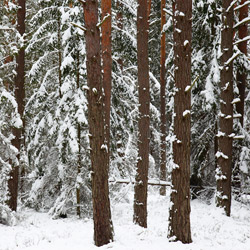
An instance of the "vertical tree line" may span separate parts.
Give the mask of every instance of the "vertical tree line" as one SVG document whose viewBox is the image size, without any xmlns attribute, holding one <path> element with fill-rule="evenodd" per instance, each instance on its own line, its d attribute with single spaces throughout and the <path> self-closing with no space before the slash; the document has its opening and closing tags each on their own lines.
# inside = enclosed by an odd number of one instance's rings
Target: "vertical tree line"
<svg viewBox="0 0 250 250">
<path fill-rule="evenodd" d="M 92 178 L 92 194 L 93 208 L 94 230 L 94 241 L 97 246 L 101 246 L 108 243 L 113 240 L 113 229 L 111 217 L 109 194 L 108 179 L 109 163 L 108 159 L 109 153 L 109 148 L 106 136 L 105 135 L 105 119 L 105 106 L 104 102 L 105 98 L 103 87 L 101 60 L 101 55 L 100 32 L 98 24 L 98 1 L 89 0 L 84 3 L 84 13 L 86 32 L 85 31 L 86 41 L 87 63 L 88 100 L 88 108 L 89 124 L 91 164 L 92 170 L 91 174 Z"/>
<path fill-rule="evenodd" d="M 232 164 L 232 155 L 233 123 L 233 103 L 232 105 L 233 97 L 233 64 L 232 60 L 233 52 L 233 7 L 231 6 L 232 0 L 222 0 L 222 17 L 221 40 L 221 68 L 220 75 L 221 79 L 220 86 L 220 108 L 219 121 L 218 142 L 218 150 L 216 154 L 218 167 L 216 170 L 217 172 L 217 198 L 218 206 L 225 208 L 226 213 L 229 217 L 230 213 L 231 201 L 231 186 Z"/>
<path fill-rule="evenodd" d="M 24 45 L 25 39 L 24 35 L 25 31 L 25 15 L 26 11 L 25 6 L 25 0 L 18 0 L 17 21 L 17 32 L 19 33 L 19 37 L 21 41 L 19 50 L 16 57 L 16 73 L 14 89 L 15 96 L 17 103 L 18 107 L 18 111 L 24 124 L 23 114 L 24 112 L 24 103 L 25 91 L 24 87 L 25 75 L 25 52 Z M 13 133 L 14 137 L 12 141 L 12 145 L 18 150 L 19 154 L 19 163 L 15 162 L 11 162 L 12 168 L 8 182 L 9 194 L 10 197 L 8 203 L 9 207 L 14 211 L 16 211 L 17 207 L 18 192 L 19 172 L 20 157 L 21 143 L 25 141 L 22 138 L 24 130 L 19 127 L 13 127 Z"/>
<path fill-rule="evenodd" d="M 148 13 L 148 9 L 147 0 L 138 0 L 137 15 L 137 51 L 138 73 L 139 108 L 138 127 L 139 132 L 138 139 L 138 147 L 137 168 L 136 181 L 135 185 L 134 206 L 134 222 L 139 225 L 143 227 L 147 227 L 147 193 L 148 179 L 149 157 L 149 125 L 150 121 L 149 114 L 150 97 L 149 82 L 149 73 L 148 50 Z"/>
<path fill-rule="evenodd" d="M 190 0 L 184 2 L 180 0 L 176 0 L 173 4 L 174 48 L 174 82 L 175 86 L 174 103 L 174 129 L 173 156 L 171 197 L 172 207 L 170 207 L 169 224 L 169 236 L 174 240 L 179 240 L 185 243 L 190 243 L 191 241 L 190 217 L 189 216 L 191 211 L 190 204 L 190 190 L 189 186 L 190 178 L 190 160 L 191 114 L 191 42 L 192 30 L 191 26 L 192 8 L 192 1 Z"/>
</svg>

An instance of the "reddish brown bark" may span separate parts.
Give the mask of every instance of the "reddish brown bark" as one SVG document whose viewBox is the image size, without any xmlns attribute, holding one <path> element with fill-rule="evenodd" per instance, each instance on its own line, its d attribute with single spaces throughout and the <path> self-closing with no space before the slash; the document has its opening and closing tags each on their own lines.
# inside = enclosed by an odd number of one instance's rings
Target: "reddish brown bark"
<svg viewBox="0 0 250 250">
<path fill-rule="evenodd" d="M 105 96 L 105 127 L 106 143 L 108 146 L 108 153 L 110 153 L 110 117 L 111 93 L 112 71 L 112 67 L 111 46 L 111 0 L 102 0 L 101 2 L 102 14 L 102 19 L 104 20 L 101 26 L 102 36 L 102 45 L 101 43 L 102 51 L 103 75 L 103 84 Z"/>
<path fill-rule="evenodd" d="M 153 0 L 148 0 L 148 9 L 147 7 L 148 11 L 148 15 L 147 13 L 148 18 L 148 22 L 149 20 L 151 11 L 152 1 Z"/>
<path fill-rule="evenodd" d="M 165 143 L 166 137 L 166 107 L 165 109 L 166 103 L 165 91 L 166 85 L 166 81 L 165 77 L 166 71 L 165 67 L 166 55 L 166 35 L 164 31 L 163 33 L 163 27 L 166 22 L 166 18 L 164 10 L 166 4 L 166 0 L 161 0 L 161 49 L 160 70 L 160 82 L 161 86 L 160 91 L 161 115 L 161 141 L 160 150 L 161 148 L 160 155 L 161 162 L 160 165 L 160 180 L 166 181 L 166 141 Z M 166 195 L 166 188 L 167 187 L 163 186 L 160 189 L 160 194 L 162 195 Z"/>
<path fill-rule="evenodd" d="M 78 176 L 81 172 L 81 136 L 81 125 L 78 121 L 77 123 L 77 129 L 78 147 L 78 159 L 77 170 Z M 78 90 L 80 91 L 80 67 L 79 50 L 77 53 L 77 66 L 76 81 Z M 76 191 L 76 199 L 77 207 L 76 211 L 78 216 L 81 217 L 80 200 L 80 186 L 77 186 Z M 79 185 L 79 183 L 76 184 Z"/>
<path fill-rule="evenodd" d="M 174 128 L 175 140 L 173 143 L 173 151 L 174 165 L 172 171 L 172 183 L 171 198 L 172 206 L 170 207 L 169 222 L 169 237 L 176 242 L 178 240 L 184 243 L 188 243 L 192 242 L 190 224 L 190 164 L 190 143 L 191 127 L 190 123 L 191 109 L 191 89 L 187 90 L 186 88 L 191 85 L 191 44 L 192 26 L 191 22 L 192 14 L 192 0 L 175 0 L 173 6 L 173 11 L 174 15 L 173 19 L 174 25 L 174 56 L 175 72 L 174 76 L 175 80 L 175 88 L 176 90 L 174 98 Z"/>
<path fill-rule="evenodd" d="M 240 69 L 244 71 L 242 72 L 239 70 L 238 69 L 237 76 L 237 85 L 239 90 L 240 102 L 236 103 L 236 109 L 239 114 L 241 114 L 241 115 L 240 121 L 243 128 L 244 123 L 244 106 L 245 96 L 246 82 L 247 76 L 244 69 Z M 239 39 L 244 39 L 246 36 L 247 38 L 248 32 L 247 27 L 248 27 L 247 23 L 245 23 L 240 26 L 239 25 L 238 31 Z M 248 5 L 243 6 L 245 7 L 240 8 L 239 13 L 239 21 L 241 21 L 245 18 L 248 17 Z M 240 43 L 239 43 L 238 47 L 240 51 L 246 55 L 247 55 L 247 41 L 245 41 Z M 243 5 L 246 1 L 247 0 L 241 0 L 240 5 Z"/>
<path fill-rule="evenodd" d="M 108 153 L 107 146 L 105 143 L 105 133 L 104 100 L 101 67 L 101 58 L 100 35 L 99 27 L 97 27 L 98 19 L 98 0 L 86 0 L 84 7 L 84 14 L 86 31 L 85 35 L 86 39 L 87 69 L 87 81 L 89 89 L 88 94 L 88 114 L 90 139 L 91 155 L 92 177 L 92 194 L 93 208 L 94 230 L 94 241 L 97 246 L 101 246 L 108 243 L 113 240 L 113 229 L 111 217 L 108 181 L 108 172 L 109 168 L 108 163 Z"/>
<path fill-rule="evenodd" d="M 220 136 L 218 138 L 218 150 L 216 154 L 217 160 L 217 206 L 224 208 L 226 215 L 230 216 L 231 202 L 231 190 L 232 158 L 232 139 L 231 135 L 233 130 L 233 107 L 232 103 L 233 99 L 233 63 L 228 61 L 232 57 L 233 53 L 233 7 L 228 11 L 226 11 L 231 4 L 232 0 L 222 0 L 222 19 L 221 42 L 221 49 L 222 53 L 221 60 L 221 69 L 220 76 L 221 80 L 220 85 L 220 99 L 219 132 Z"/>
<path fill-rule="evenodd" d="M 15 80 L 15 95 L 16 101 L 18 105 L 18 112 L 23 119 L 24 104 L 25 92 L 24 86 L 25 74 L 25 52 L 23 46 L 19 51 L 16 57 L 16 61 L 17 65 L 16 70 L 17 74 Z M 9 201 L 7 202 L 10 208 L 15 212 L 17 208 L 18 188 L 19 170 L 19 165 L 12 165 L 12 169 L 10 173 L 10 178 L 8 182 L 9 193 L 10 197 Z M 19 8 L 17 14 L 17 29 L 21 36 L 25 34 L 25 0 L 18 0 L 18 4 Z M 12 145 L 16 147 L 20 153 L 21 141 L 22 129 L 18 128 L 13 128 L 13 135 L 16 137 L 12 141 Z M 19 159 L 19 154 L 18 157 Z"/>
<path fill-rule="evenodd" d="M 147 187 L 148 177 L 149 155 L 149 139 L 150 135 L 149 130 L 149 107 L 150 103 L 149 86 L 149 73 L 148 50 L 148 25 L 147 4 L 147 0 L 138 0 L 137 17 L 137 50 L 138 72 L 139 98 L 139 117 L 138 126 L 139 130 L 138 147 L 138 157 L 136 179 L 134 201 L 134 217 L 133 219 L 135 223 L 143 227 L 147 227 Z"/>
</svg>

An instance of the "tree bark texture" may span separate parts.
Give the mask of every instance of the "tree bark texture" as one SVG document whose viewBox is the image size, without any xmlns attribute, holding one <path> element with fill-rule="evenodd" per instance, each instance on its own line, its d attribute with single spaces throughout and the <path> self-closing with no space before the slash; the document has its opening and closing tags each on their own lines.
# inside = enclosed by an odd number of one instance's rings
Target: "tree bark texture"
<svg viewBox="0 0 250 250">
<path fill-rule="evenodd" d="M 170 209 L 169 222 L 169 236 L 172 241 L 180 241 L 183 243 L 191 243 L 190 214 L 191 209 L 190 206 L 190 140 L 191 132 L 190 128 L 191 102 L 191 89 L 187 90 L 187 86 L 191 86 L 191 47 L 192 25 L 191 21 L 192 15 L 192 0 L 176 0 L 173 5 L 173 11 L 174 15 L 173 19 L 174 25 L 174 57 L 175 71 L 174 75 L 175 81 L 174 112 L 174 129 L 175 139 L 173 143 L 173 154 L 174 162 L 172 172 L 172 180 L 171 199 L 172 205 Z"/>
<path fill-rule="evenodd" d="M 108 147 L 108 159 L 109 161 L 110 147 L 110 114 L 111 98 L 111 94 L 112 72 L 112 67 L 111 46 L 111 0 L 102 0 L 101 2 L 102 14 L 102 19 L 104 20 L 101 26 L 102 36 L 102 45 L 101 43 L 102 51 L 103 75 L 103 84 L 105 96 L 104 101 L 105 99 L 105 127 L 106 143 Z"/>
<path fill-rule="evenodd" d="M 147 187 L 148 177 L 149 155 L 149 140 L 150 136 L 149 129 L 149 121 L 150 123 L 149 114 L 150 97 L 149 92 L 149 73 L 148 50 L 148 25 L 147 4 L 147 0 L 138 0 L 137 17 L 137 46 L 138 74 L 139 96 L 139 115 L 138 126 L 139 130 L 138 147 L 138 155 L 137 168 L 135 189 L 134 202 L 134 223 L 146 228 L 147 226 Z"/>
<path fill-rule="evenodd" d="M 237 71 L 237 86 L 239 90 L 240 102 L 236 103 L 236 109 L 239 114 L 241 114 L 240 122 L 243 128 L 244 122 L 244 110 L 245 94 L 246 82 L 247 76 L 245 72 L 245 69 L 242 69 Z M 247 23 L 245 23 L 238 27 L 238 33 L 239 39 L 244 39 L 248 34 L 247 26 L 248 27 Z M 243 19 L 248 17 L 248 5 L 243 6 L 245 7 L 240 8 L 239 13 L 239 21 L 242 21 Z M 239 43 L 238 47 L 240 51 L 246 55 L 247 55 L 247 40 L 243 42 Z M 246 1 L 247 0 L 241 0 L 240 5 L 243 5 Z"/>
<path fill-rule="evenodd" d="M 233 97 L 233 62 L 228 60 L 233 56 L 233 7 L 228 11 L 226 11 L 232 2 L 232 0 L 222 0 L 222 19 L 221 42 L 221 50 L 222 54 L 221 59 L 221 67 L 220 76 L 221 80 L 220 85 L 220 109 L 219 120 L 218 143 L 218 150 L 216 154 L 217 160 L 216 178 L 217 180 L 217 191 L 216 195 L 217 199 L 217 206 L 224 208 L 227 216 L 230 216 L 231 198 L 231 190 L 232 158 L 232 142 L 233 120 L 233 103 L 232 105 Z"/>
<path fill-rule="evenodd" d="M 161 116 L 161 136 L 160 157 L 161 161 L 160 166 L 160 180 L 165 181 L 166 179 L 166 126 L 166 96 L 165 91 L 166 85 L 166 81 L 165 77 L 166 73 L 165 65 L 166 57 L 166 35 L 164 31 L 163 33 L 163 27 L 166 22 L 166 15 L 164 11 L 165 6 L 166 4 L 166 0 L 161 0 L 161 48 L 160 69 L 160 83 L 161 85 L 160 90 L 160 94 Z M 166 188 L 167 187 L 163 186 L 160 189 L 160 194 L 162 195 L 166 195 Z"/>
<path fill-rule="evenodd" d="M 81 136 L 81 125 L 78 121 L 77 124 L 77 129 L 78 147 L 78 157 L 77 172 L 79 176 L 81 172 Z M 81 203 L 80 196 L 80 185 L 81 184 L 77 183 L 76 194 L 76 199 L 77 207 L 76 212 L 80 219 L 81 216 L 81 212 L 80 201 Z M 80 89 L 80 65 L 79 54 L 79 50 L 77 53 L 77 70 L 76 77 L 77 87 L 79 91 Z"/>
<path fill-rule="evenodd" d="M 107 146 L 105 143 L 105 135 L 104 98 L 101 69 L 101 58 L 100 35 L 99 27 L 97 27 L 98 19 L 98 0 L 86 0 L 84 7 L 84 13 L 86 32 L 85 36 L 86 40 L 87 66 L 87 81 L 89 89 L 88 94 L 88 114 L 90 139 L 91 155 L 92 177 L 92 194 L 93 208 L 94 230 L 94 239 L 95 245 L 100 246 L 107 244 L 113 240 L 113 227 L 111 219 L 110 202 L 109 197 L 108 174 L 109 169 L 108 162 L 108 151 Z"/>
<path fill-rule="evenodd" d="M 25 52 L 24 47 L 21 47 L 16 57 L 16 72 L 17 74 L 15 80 L 15 96 L 18 107 L 18 112 L 24 123 L 23 117 L 25 92 L 24 86 L 25 76 Z M 9 201 L 7 202 L 10 208 L 14 211 L 16 211 L 17 207 L 18 190 L 19 174 L 19 166 L 13 165 L 12 163 L 12 169 L 10 173 L 10 178 L 8 182 L 9 193 L 10 197 Z M 18 4 L 19 8 L 17 12 L 17 30 L 22 37 L 25 32 L 25 0 L 18 0 Z M 12 141 L 12 145 L 18 149 L 18 152 L 20 152 L 21 144 L 22 128 L 13 128 L 13 135 L 16 137 Z M 20 158 L 20 155 L 17 156 Z"/>
</svg>

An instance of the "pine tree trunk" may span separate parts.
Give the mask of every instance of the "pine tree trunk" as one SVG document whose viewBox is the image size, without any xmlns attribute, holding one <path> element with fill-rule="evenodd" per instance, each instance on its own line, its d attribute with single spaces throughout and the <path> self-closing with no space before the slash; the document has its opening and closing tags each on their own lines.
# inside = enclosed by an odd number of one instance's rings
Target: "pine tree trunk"
<svg viewBox="0 0 250 250">
<path fill-rule="evenodd" d="M 61 39 L 61 26 L 60 17 L 58 17 L 58 23 L 57 21 L 58 29 L 57 33 L 58 51 L 58 73 L 59 89 L 59 96 L 61 100 L 62 97 L 61 87 L 62 85 L 62 73 L 61 68 L 62 62 Z"/>
<path fill-rule="evenodd" d="M 111 241 L 113 241 L 113 228 L 111 219 L 110 202 L 109 198 L 108 175 L 109 168 L 108 163 L 108 149 L 105 143 L 105 128 L 104 99 L 101 69 L 101 58 L 100 35 L 99 27 L 97 26 L 98 22 L 98 0 L 86 0 L 84 7 L 84 14 L 86 31 L 85 35 L 86 39 L 87 67 L 87 80 L 89 89 L 88 94 L 88 114 L 90 139 L 91 155 L 92 177 L 92 194 L 93 208 L 94 230 L 94 239 L 95 245 L 100 246 L 107 244 Z"/>
<path fill-rule="evenodd" d="M 112 67 L 111 46 L 111 0 L 102 0 L 101 2 L 102 14 L 102 19 L 105 20 L 102 24 L 101 26 L 102 36 L 102 41 L 101 45 L 102 49 L 103 74 L 103 84 L 105 96 L 105 129 L 106 143 L 108 147 L 108 159 L 109 161 L 110 149 L 110 114 L 111 106 L 110 108 L 111 102 L 111 93 L 112 71 Z"/>
<path fill-rule="evenodd" d="M 169 224 L 169 236 L 172 241 L 180 241 L 183 243 L 188 243 L 192 242 L 191 238 L 190 219 L 190 148 L 190 144 L 191 130 L 190 126 L 191 106 L 191 90 L 186 87 L 191 85 L 191 47 L 192 25 L 191 21 L 192 15 L 192 0 L 176 0 L 173 5 L 174 20 L 174 43 L 175 85 L 174 108 L 174 128 L 175 140 L 173 143 L 173 154 L 174 162 L 172 172 L 172 183 L 171 198 L 172 206 L 170 207 Z"/>
<path fill-rule="evenodd" d="M 241 116 L 240 121 L 243 128 L 244 122 L 244 108 L 245 94 L 246 82 L 247 76 L 245 72 L 245 69 L 239 69 L 237 73 L 237 85 L 239 90 L 240 102 L 236 103 L 236 108 L 237 112 L 242 115 Z M 239 39 L 244 39 L 248 34 L 247 26 L 248 27 L 247 23 L 243 23 L 238 29 Z M 239 21 L 242 21 L 243 19 L 248 17 L 248 5 L 243 6 L 245 7 L 240 8 L 239 13 Z M 238 47 L 240 51 L 246 55 L 247 55 L 247 40 L 243 42 L 239 43 Z M 241 0 L 240 5 L 244 4 L 247 0 Z"/>
<path fill-rule="evenodd" d="M 233 62 L 228 63 L 228 60 L 232 57 L 233 53 L 233 7 L 228 11 L 226 11 L 232 2 L 232 0 L 222 0 L 222 19 L 221 42 L 221 50 L 222 54 L 221 59 L 221 69 L 220 76 L 221 80 L 220 87 L 220 100 L 219 128 L 218 135 L 218 150 L 216 154 L 217 160 L 216 178 L 217 182 L 217 191 L 216 195 L 217 199 L 217 206 L 224 208 L 227 216 L 230 216 L 231 198 L 231 190 L 232 158 L 232 139 L 231 135 L 233 130 L 233 107 L 232 103 L 233 99 Z"/>
<path fill-rule="evenodd" d="M 81 136 L 81 125 L 78 121 L 77 124 L 77 129 L 78 147 L 78 161 L 77 172 L 79 176 L 81 172 Z M 76 194 L 76 199 L 77 207 L 76 211 L 79 218 L 81 217 L 80 200 L 80 185 L 81 184 L 77 183 Z M 76 78 L 77 88 L 80 92 L 80 65 L 79 54 L 79 50 L 77 53 L 77 71 Z"/>
<path fill-rule="evenodd" d="M 165 77 L 166 71 L 165 67 L 166 55 L 166 47 L 165 49 L 166 41 L 166 35 L 164 31 L 163 33 L 163 27 L 166 22 L 166 15 L 164 11 L 165 6 L 166 4 L 166 0 L 161 0 L 161 49 L 160 70 L 160 82 L 161 86 L 160 91 L 161 115 L 161 144 L 160 149 L 161 147 L 160 156 L 161 161 L 160 166 L 160 180 L 165 181 L 166 179 L 166 126 L 166 93 L 165 95 L 166 81 Z M 163 186 L 160 189 L 160 194 L 162 195 L 166 195 L 166 188 L 167 187 Z"/>
<path fill-rule="evenodd" d="M 134 204 L 134 217 L 133 219 L 135 223 L 143 227 L 147 227 L 147 187 L 148 177 L 149 155 L 149 121 L 150 123 L 149 114 L 150 97 L 149 92 L 149 73 L 148 50 L 148 31 L 147 0 L 138 0 L 137 19 L 137 40 L 138 74 L 139 96 L 139 118 L 138 125 L 139 129 L 138 148 L 138 157 L 136 179 L 135 187 Z"/>
<path fill-rule="evenodd" d="M 17 103 L 18 107 L 18 111 L 24 123 L 23 115 L 24 109 L 24 105 L 25 91 L 24 87 L 25 75 L 25 51 L 23 46 L 19 51 L 16 57 L 16 64 L 17 62 L 16 72 L 17 74 L 15 80 L 15 96 Z M 10 173 L 10 178 L 8 182 L 8 185 L 10 198 L 8 202 L 9 207 L 14 211 L 16 211 L 17 207 L 18 190 L 19 174 L 19 166 L 13 165 L 12 163 L 12 169 Z M 25 0 L 18 0 L 18 4 L 19 8 L 17 14 L 17 30 L 22 37 L 25 32 Z M 12 145 L 18 149 L 20 154 L 21 144 L 22 128 L 13 128 L 13 135 L 16 137 L 12 141 Z M 17 157 L 20 158 L 20 155 Z"/>
</svg>

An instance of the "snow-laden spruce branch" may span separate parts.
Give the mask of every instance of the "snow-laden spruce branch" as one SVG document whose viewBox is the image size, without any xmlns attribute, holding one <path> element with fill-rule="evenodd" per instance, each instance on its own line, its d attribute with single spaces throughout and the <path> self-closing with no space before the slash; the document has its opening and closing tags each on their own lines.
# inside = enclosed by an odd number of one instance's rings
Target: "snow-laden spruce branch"
<svg viewBox="0 0 250 250">
<path fill-rule="evenodd" d="M 242 42 L 244 42 L 250 40 L 250 36 L 247 36 L 242 39 L 238 40 L 237 41 L 232 44 L 235 45 L 236 45 Z"/>
<path fill-rule="evenodd" d="M 106 14 L 103 19 L 96 25 L 98 28 L 109 18 L 111 18 L 111 16 L 108 12 L 107 16 Z"/>
<path fill-rule="evenodd" d="M 16 31 L 16 29 L 8 27 L 9 26 L 0 26 L 0 30 L 7 31 Z"/>
<path fill-rule="evenodd" d="M 200 76 L 199 75 L 197 76 L 196 77 L 192 83 L 191 86 L 189 85 L 186 86 L 185 91 L 186 93 L 190 91 L 193 87 L 199 78 Z"/>
<path fill-rule="evenodd" d="M 250 4 L 250 1 L 246 1 L 245 3 L 234 8 L 235 11 L 240 9 L 245 6 Z"/>
<path fill-rule="evenodd" d="M 240 0 L 236 0 L 232 1 L 230 5 L 226 11 L 227 12 L 229 12 L 232 7 L 233 9 L 234 5 Z"/>
<path fill-rule="evenodd" d="M 236 28 L 245 23 L 248 23 L 250 21 L 250 17 L 247 17 L 245 18 L 239 22 L 235 24 L 233 28 L 235 29 Z"/>
<path fill-rule="evenodd" d="M 72 25 L 84 31 L 85 33 L 86 29 L 84 26 L 82 26 L 77 24 L 73 22 L 71 22 L 71 26 Z"/>
<path fill-rule="evenodd" d="M 173 13 L 167 9 L 165 8 L 162 10 L 167 14 L 172 17 L 173 15 Z"/>
<path fill-rule="evenodd" d="M 84 5 L 86 2 L 87 1 L 82 0 L 78 0 L 80 3 Z"/>
<path fill-rule="evenodd" d="M 225 62 L 224 67 L 227 66 L 236 58 L 241 54 L 241 51 L 239 51 L 232 56 L 232 57 L 227 60 L 227 62 Z"/>
</svg>

